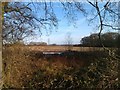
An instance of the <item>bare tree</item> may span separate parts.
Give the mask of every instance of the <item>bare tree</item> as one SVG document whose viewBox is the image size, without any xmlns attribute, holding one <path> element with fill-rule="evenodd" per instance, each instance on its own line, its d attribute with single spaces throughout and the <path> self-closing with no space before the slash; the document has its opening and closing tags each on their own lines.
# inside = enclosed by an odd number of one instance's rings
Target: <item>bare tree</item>
<svg viewBox="0 0 120 90">
<path fill-rule="evenodd" d="M 5 42 L 9 42 L 11 41 L 13 43 L 17 41 L 21 40 L 28 36 L 33 35 L 34 31 L 39 30 L 40 34 L 39 32 L 40 36 L 42 34 L 41 31 L 42 29 L 46 30 L 47 33 L 53 29 L 53 28 L 58 26 L 58 20 L 54 11 L 54 6 L 52 2 L 47 2 L 43 1 L 45 2 L 40 3 L 42 2 L 33 3 L 35 2 L 26 3 L 20 2 L 3 2 L 2 4 L 3 14 L 2 14 L 4 18 L 3 21 L 3 38 Z M 61 6 L 62 6 L 65 13 L 66 18 L 68 18 L 69 22 L 73 22 L 78 19 L 76 18 L 77 12 L 78 11 L 84 12 L 85 11 L 81 3 L 79 2 L 72 3 L 66 2 L 60 2 Z M 41 14 L 37 15 L 35 14 L 37 13 L 41 13 L 42 11 L 42 16 Z M 11 23 L 8 22 L 12 21 L 11 22 Z"/>
<path fill-rule="evenodd" d="M 67 34 L 66 32 L 65 41 L 66 46 L 67 44 L 67 49 L 68 51 L 72 50 L 72 45 L 73 41 L 71 35 L 71 33 L 69 31 Z"/>
<path fill-rule="evenodd" d="M 38 7 L 38 5 L 41 11 L 44 7 L 43 14 L 44 15 L 36 15 L 35 11 L 34 10 L 36 9 L 30 8 L 34 6 L 30 6 L 35 4 L 30 3 L 10 2 L 6 4 L 5 4 L 3 8 L 4 8 L 4 12 L 3 17 L 4 15 L 3 24 L 3 41 L 11 43 L 13 43 L 20 40 L 24 40 L 23 39 L 32 35 L 35 35 L 35 31 L 38 30 L 40 35 L 42 34 L 41 31 L 41 29 L 43 29 L 47 31 L 51 30 L 53 27 L 57 27 L 57 24 L 58 22 L 55 14 L 54 14 L 52 6 L 48 5 L 46 2 L 41 5 L 41 3 L 36 4 L 35 6 Z"/>
<path fill-rule="evenodd" d="M 108 29 L 115 30 L 119 30 L 119 27 L 116 27 L 114 23 L 117 23 L 118 21 L 118 7 L 119 7 L 117 2 L 109 2 L 112 0 L 109 0 L 105 2 L 104 1 L 104 5 L 100 6 L 100 3 L 96 0 L 95 0 L 92 2 L 89 0 L 87 0 L 88 2 L 95 10 L 96 11 L 94 16 L 92 16 L 94 17 L 90 19 L 90 21 L 94 21 L 96 20 L 98 21 L 98 25 L 97 25 L 99 30 L 99 34 L 98 34 L 100 42 L 101 42 L 101 44 L 106 52 L 107 50 L 108 52 L 109 57 L 106 59 L 107 71 L 111 71 L 106 74 L 106 71 L 105 73 L 101 73 L 102 79 L 98 84 L 97 87 L 108 88 L 113 87 L 117 82 L 118 84 L 118 79 L 116 78 L 118 78 L 117 74 L 118 76 L 118 66 L 119 58 L 117 57 L 120 57 L 115 54 L 115 50 L 111 50 L 111 49 L 105 47 L 101 39 L 101 35 L 102 31 L 106 29 L 106 28 Z M 107 83 L 105 86 L 105 81 L 111 82 L 112 83 Z M 115 72 L 114 74 L 114 78 L 113 76 L 113 72 Z M 97 63 L 99 64 L 98 61 Z M 110 67 L 112 68 L 109 68 Z"/>
</svg>

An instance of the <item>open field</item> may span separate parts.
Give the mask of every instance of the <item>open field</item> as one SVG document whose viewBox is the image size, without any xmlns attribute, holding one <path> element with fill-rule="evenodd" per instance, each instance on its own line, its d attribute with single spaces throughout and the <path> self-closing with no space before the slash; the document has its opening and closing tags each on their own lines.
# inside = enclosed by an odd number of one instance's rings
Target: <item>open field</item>
<svg viewBox="0 0 120 90">
<path fill-rule="evenodd" d="M 64 51 L 68 50 L 68 47 L 70 46 L 25 46 L 31 50 L 38 51 Z M 73 51 L 82 51 L 80 52 L 89 51 L 96 51 L 103 50 L 103 48 L 101 47 L 78 47 L 72 46 L 71 49 Z"/>
</svg>

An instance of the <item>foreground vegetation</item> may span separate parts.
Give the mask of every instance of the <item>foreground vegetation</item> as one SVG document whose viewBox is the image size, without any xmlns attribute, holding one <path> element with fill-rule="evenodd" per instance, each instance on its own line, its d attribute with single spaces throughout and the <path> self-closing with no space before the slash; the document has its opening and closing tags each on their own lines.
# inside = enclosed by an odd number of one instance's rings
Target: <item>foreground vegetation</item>
<svg viewBox="0 0 120 90">
<path fill-rule="evenodd" d="M 28 48 L 18 44 L 18 45 L 9 46 L 5 47 L 3 45 L 3 65 L 4 83 L 3 88 L 27 88 L 36 89 L 41 88 L 39 89 L 50 88 L 52 89 L 57 88 L 64 88 L 68 89 L 73 88 L 119 88 L 118 73 L 118 61 L 119 57 L 114 58 L 109 56 L 106 52 L 86 52 L 77 52 L 67 51 L 60 55 L 48 56 L 43 55 L 42 53 L 38 51 L 34 52 L 29 50 Z"/>
</svg>

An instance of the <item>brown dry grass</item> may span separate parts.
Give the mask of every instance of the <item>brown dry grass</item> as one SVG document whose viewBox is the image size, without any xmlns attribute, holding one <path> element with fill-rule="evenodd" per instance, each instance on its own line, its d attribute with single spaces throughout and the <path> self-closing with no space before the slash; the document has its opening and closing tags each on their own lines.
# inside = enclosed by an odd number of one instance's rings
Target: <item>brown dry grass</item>
<svg viewBox="0 0 120 90">
<path fill-rule="evenodd" d="M 33 73 L 39 70 L 40 70 L 44 71 L 44 75 L 54 75 L 52 76 L 62 73 L 64 69 L 69 69 L 73 67 L 77 69 L 79 67 L 83 66 L 84 62 L 85 61 L 81 59 L 81 62 L 80 60 L 76 60 L 73 58 L 74 59 L 69 59 L 62 57 L 53 57 L 55 58 L 48 59 L 44 57 L 38 58 L 39 57 L 34 57 L 35 55 L 35 51 L 25 46 L 19 45 L 12 45 L 14 46 L 4 47 L 3 48 L 3 63 L 4 79 L 4 86 L 7 87 L 12 87 L 19 88 L 23 87 L 25 82 L 26 82 L 32 78 Z M 38 49 L 34 49 L 37 50 L 38 50 Z M 35 46 L 33 47 L 35 48 Z"/>
<path fill-rule="evenodd" d="M 102 57 L 103 58 L 104 54 L 106 57 L 105 52 L 101 52 L 99 53 L 98 51 L 92 52 L 88 52 L 91 50 L 96 50 L 94 49 L 85 47 L 83 51 L 87 51 L 87 52 L 78 53 L 80 52 L 75 53 L 74 51 L 74 55 L 76 55 L 76 57 L 73 56 L 65 53 L 65 55 L 61 56 L 56 56 L 44 57 L 41 53 L 40 51 L 61 51 L 65 48 L 62 46 L 30 46 L 16 45 L 12 45 L 14 46 L 5 47 L 3 45 L 3 62 L 4 80 L 4 87 L 22 88 L 23 87 L 35 87 L 37 88 L 38 86 L 48 88 L 52 87 L 51 86 L 51 84 L 53 88 L 58 84 L 60 83 L 62 79 L 64 80 L 64 84 L 61 86 L 63 86 L 70 82 L 70 83 L 72 83 L 67 86 L 64 87 L 67 87 L 72 85 L 74 86 L 74 82 L 79 83 L 77 84 L 75 84 L 75 87 L 79 84 L 83 85 L 84 88 L 85 86 L 84 85 L 87 85 L 90 80 L 89 81 L 88 77 L 84 76 L 84 72 L 86 73 L 83 68 L 80 68 L 82 67 L 87 68 L 85 67 L 90 60 L 94 59 L 95 55 L 98 58 Z M 88 82 L 84 83 L 84 79 L 82 84 L 81 81 L 81 72 L 83 72 L 83 77 L 85 77 Z M 96 63 L 94 63 L 95 65 L 89 65 L 93 67 L 90 68 L 91 71 L 92 69 L 94 74 L 94 70 L 96 70 Z M 72 47 L 74 48 L 72 49 L 77 51 L 79 47 Z M 90 85 L 93 84 L 93 88 L 94 86 L 93 82 L 90 82 L 89 87 Z M 95 59 L 98 61 L 99 63 L 99 59 Z M 106 59 L 101 59 L 105 61 Z M 97 84 L 94 81 L 95 85 Z M 81 71 L 82 69 L 84 70 L 82 71 Z M 95 81 L 97 79 L 96 77 Z M 55 85 L 53 85 L 54 82 Z M 77 79 L 76 77 L 77 74 Z M 105 67 L 104 69 L 106 69 Z M 89 72 L 89 68 L 88 71 Z M 92 78 L 91 80 L 93 80 Z M 56 81 L 57 79 L 57 83 Z M 111 65 L 112 67 L 112 64 Z M 77 71 L 79 72 L 76 72 Z"/>
<path fill-rule="evenodd" d="M 29 60 L 29 55 L 27 55 L 25 54 L 29 51 L 27 50 L 19 47 L 22 47 L 20 46 L 11 46 L 13 47 L 8 47 L 3 49 L 3 61 L 4 77 L 4 82 L 7 88 L 8 87 L 10 86 L 11 87 L 15 86 L 19 88 L 20 87 L 22 86 L 22 82 L 23 82 L 25 78 L 30 78 L 27 76 L 33 72 L 33 70 L 31 66 L 32 63 L 30 59 Z"/>
<path fill-rule="evenodd" d="M 32 50 L 39 51 L 66 51 L 68 47 L 69 46 L 25 46 L 28 48 Z M 96 51 L 103 50 L 103 48 L 101 47 L 75 47 L 73 46 L 71 50 L 74 51 Z"/>
</svg>

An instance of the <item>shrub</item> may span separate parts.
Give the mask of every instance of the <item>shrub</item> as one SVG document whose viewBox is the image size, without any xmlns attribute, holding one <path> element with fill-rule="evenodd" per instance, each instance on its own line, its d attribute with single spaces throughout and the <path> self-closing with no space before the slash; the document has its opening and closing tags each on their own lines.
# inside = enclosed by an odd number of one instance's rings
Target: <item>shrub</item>
<svg viewBox="0 0 120 90">
<path fill-rule="evenodd" d="M 30 58 L 29 54 L 29 50 L 22 45 L 18 44 L 13 44 L 15 45 L 7 46 L 3 46 L 3 69 L 4 73 L 3 71 L 4 77 L 4 86 L 5 88 L 10 87 L 18 87 L 16 88 L 22 87 L 23 83 L 25 79 L 29 78 L 29 75 L 34 71 L 32 67 L 31 66 L 32 63 L 30 59 L 28 58 Z"/>
</svg>

